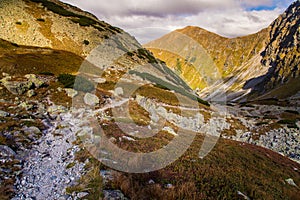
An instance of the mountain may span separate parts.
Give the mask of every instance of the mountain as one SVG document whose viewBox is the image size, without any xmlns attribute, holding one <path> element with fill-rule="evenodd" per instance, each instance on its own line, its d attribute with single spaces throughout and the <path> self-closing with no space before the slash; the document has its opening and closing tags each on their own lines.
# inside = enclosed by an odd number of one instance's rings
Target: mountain
<svg viewBox="0 0 300 200">
<path fill-rule="evenodd" d="M 192 30 L 200 31 L 202 36 L 209 37 L 214 41 L 220 41 L 219 45 L 203 39 L 201 47 L 193 40 L 186 40 L 186 47 L 193 45 L 196 54 L 186 53 L 185 48 L 181 49 L 183 59 L 194 60 L 194 65 L 185 66 L 179 59 L 176 73 L 169 69 L 165 63 L 157 59 L 126 32 L 99 20 L 93 15 L 73 6 L 54 0 L 0 0 L 1 17 L 0 45 L 0 199 L 217 199 L 296 199 L 299 195 L 300 176 L 299 171 L 300 167 L 299 134 L 300 122 L 299 107 L 262 106 L 249 104 L 241 105 L 225 105 L 211 104 L 199 98 L 189 86 L 176 74 L 190 67 L 189 75 L 197 75 L 198 63 L 208 66 L 226 54 L 226 45 L 239 50 L 237 55 L 234 50 L 228 50 L 230 54 L 227 59 L 217 61 L 214 68 L 219 70 L 220 74 L 211 69 L 200 71 L 212 76 L 203 77 L 203 88 L 207 83 L 212 84 L 221 77 L 234 76 L 232 71 L 254 63 L 260 66 L 259 55 L 262 41 L 266 41 L 268 30 L 247 37 L 247 49 L 241 48 L 244 38 L 227 39 L 194 27 L 187 28 L 192 36 Z M 240 72 L 249 79 L 263 72 Z M 203 62 L 197 57 L 198 53 L 207 60 Z M 244 83 L 242 79 L 236 87 L 241 88 Z M 181 37 L 170 38 L 176 48 L 175 40 Z M 246 57 L 250 60 L 246 63 L 241 57 Z M 212 49 L 208 54 L 205 48 Z M 215 51 L 219 47 L 223 48 L 219 51 Z"/>
<path fill-rule="evenodd" d="M 300 71 L 299 67 L 300 61 L 300 28 L 299 30 L 300 22 L 300 2 L 296 1 L 288 8 L 284 14 L 283 14 L 270 25 L 269 38 L 267 45 L 265 49 L 262 53 L 262 58 L 261 62 L 264 66 L 269 67 L 268 73 L 262 77 L 264 78 L 260 83 L 253 87 L 254 91 L 259 94 L 263 94 L 262 98 L 272 97 L 279 98 L 283 98 L 288 97 L 296 93 L 300 90 L 299 81 L 299 77 Z M 248 87 L 247 83 L 244 87 Z"/>
<path fill-rule="evenodd" d="M 231 39 L 222 37 L 198 27 L 187 27 L 183 29 L 177 30 L 145 45 L 146 48 L 153 52 L 155 56 L 164 61 L 174 70 L 194 89 L 200 89 L 198 93 L 201 97 L 218 99 L 213 97 L 214 93 L 218 88 L 222 88 L 221 93 L 226 93 L 228 100 L 237 100 L 250 93 L 259 93 L 251 96 L 250 100 L 267 93 L 290 80 L 298 77 L 299 69 L 295 66 L 299 66 L 299 28 L 299 1 L 296 1 L 276 20 L 267 28 L 255 34 Z M 290 96 L 299 90 L 295 89 L 285 96 Z M 280 94 L 273 97 L 283 97 Z"/>
</svg>

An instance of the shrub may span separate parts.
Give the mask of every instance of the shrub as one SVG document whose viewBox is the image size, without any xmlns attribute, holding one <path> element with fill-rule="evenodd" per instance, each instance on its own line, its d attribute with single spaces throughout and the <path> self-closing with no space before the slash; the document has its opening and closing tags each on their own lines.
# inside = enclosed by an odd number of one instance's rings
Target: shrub
<svg viewBox="0 0 300 200">
<path fill-rule="evenodd" d="M 58 77 L 58 81 L 63 84 L 65 88 L 73 88 L 76 90 L 86 92 L 90 92 L 94 90 L 95 88 L 92 82 L 91 82 L 87 79 L 85 77 L 72 75 L 70 74 L 60 74 Z"/>
<path fill-rule="evenodd" d="M 73 23 L 78 23 L 82 26 L 88 26 L 96 24 L 96 21 L 87 17 L 81 16 L 80 18 L 76 19 L 71 19 L 71 21 L 75 22 Z"/>
<path fill-rule="evenodd" d="M 87 40 L 85 40 L 82 42 L 86 45 L 89 45 L 91 43 Z"/>
<path fill-rule="evenodd" d="M 53 76 L 55 75 L 51 72 L 40 72 L 39 74 L 42 75 Z"/>
<path fill-rule="evenodd" d="M 75 81 L 76 77 L 76 76 L 69 74 L 60 74 L 58 77 L 58 81 L 63 84 L 65 88 L 73 88 L 74 86 Z"/>
<path fill-rule="evenodd" d="M 45 22 L 45 19 L 39 18 L 38 17 L 37 21 L 44 22 Z"/>
<path fill-rule="evenodd" d="M 287 124 L 292 125 L 296 123 L 296 120 L 284 119 L 279 121 L 278 120 L 278 124 Z"/>
</svg>

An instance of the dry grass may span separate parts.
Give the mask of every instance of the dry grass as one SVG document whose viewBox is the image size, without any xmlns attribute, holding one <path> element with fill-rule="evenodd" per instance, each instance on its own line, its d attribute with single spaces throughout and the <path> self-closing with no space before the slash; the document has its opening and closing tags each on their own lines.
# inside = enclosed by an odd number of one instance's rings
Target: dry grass
<svg viewBox="0 0 300 200">
<path fill-rule="evenodd" d="M 300 194 L 298 189 L 285 183 L 285 179 L 289 178 L 293 178 L 297 185 L 300 183 L 300 174 L 293 168 L 300 168 L 299 164 L 293 162 L 271 151 L 259 147 L 221 139 L 215 148 L 205 159 L 201 160 L 197 157 L 200 146 L 203 140 L 202 136 L 198 136 L 189 150 L 180 158 L 176 162 L 161 170 L 144 174 L 131 174 L 121 173 L 117 175 L 114 184 L 115 188 L 123 190 L 124 194 L 132 199 L 240 199 L 236 191 L 241 191 L 252 199 L 292 199 Z M 170 182 L 174 187 L 169 189 L 165 186 Z M 148 184 L 151 179 L 156 183 Z"/>
</svg>

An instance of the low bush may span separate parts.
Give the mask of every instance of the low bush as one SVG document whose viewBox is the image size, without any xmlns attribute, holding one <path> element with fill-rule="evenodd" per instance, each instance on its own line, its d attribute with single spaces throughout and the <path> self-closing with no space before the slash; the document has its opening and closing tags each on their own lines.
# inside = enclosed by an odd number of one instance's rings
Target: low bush
<svg viewBox="0 0 300 200">
<path fill-rule="evenodd" d="M 91 43 L 87 40 L 85 40 L 82 42 L 86 45 L 89 45 Z"/>
<path fill-rule="evenodd" d="M 45 22 L 45 19 L 39 18 L 36 20 L 40 22 Z"/>
<path fill-rule="evenodd" d="M 73 88 L 78 91 L 89 92 L 93 91 L 95 88 L 92 82 L 91 82 L 87 79 L 85 77 L 72 75 L 70 74 L 60 74 L 58 77 L 58 81 L 62 84 L 63 84 L 65 88 Z"/>
<path fill-rule="evenodd" d="M 49 76 L 53 76 L 55 75 L 51 72 L 41 72 L 38 74 L 43 75 Z"/>
</svg>

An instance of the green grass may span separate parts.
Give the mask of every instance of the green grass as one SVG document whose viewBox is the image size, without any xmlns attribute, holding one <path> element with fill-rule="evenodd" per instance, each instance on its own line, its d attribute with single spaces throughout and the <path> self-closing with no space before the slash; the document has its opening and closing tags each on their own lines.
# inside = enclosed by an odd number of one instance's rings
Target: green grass
<svg viewBox="0 0 300 200">
<path fill-rule="evenodd" d="M 200 98 L 193 95 L 187 91 L 183 89 L 169 83 L 148 73 L 142 73 L 132 70 L 128 72 L 130 73 L 128 74 L 134 74 L 141 77 L 142 78 L 154 83 L 159 87 L 163 87 L 164 89 L 168 88 L 168 90 L 172 90 L 176 92 L 177 93 L 182 94 L 182 95 L 187 97 L 200 103 L 207 106 L 209 106 L 211 105 L 207 102 L 201 99 Z"/>
</svg>

